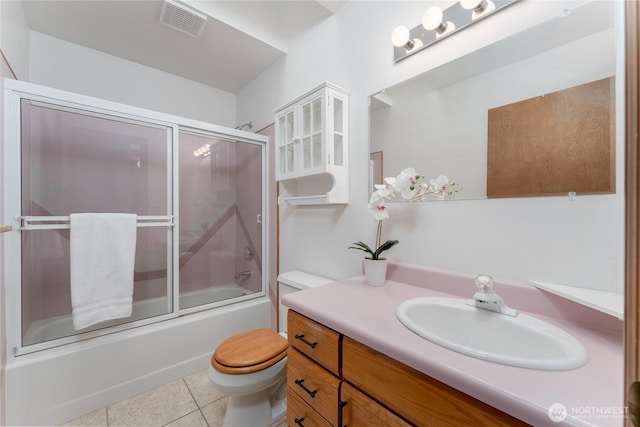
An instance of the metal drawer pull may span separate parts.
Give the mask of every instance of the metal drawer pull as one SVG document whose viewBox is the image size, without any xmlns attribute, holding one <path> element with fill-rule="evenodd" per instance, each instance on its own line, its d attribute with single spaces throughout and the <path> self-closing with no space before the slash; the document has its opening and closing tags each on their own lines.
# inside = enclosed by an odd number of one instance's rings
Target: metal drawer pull
<svg viewBox="0 0 640 427">
<path fill-rule="evenodd" d="M 294 383 L 298 385 L 307 392 L 311 397 L 312 398 L 314 398 L 317 392 L 317 390 L 310 390 L 303 384 L 304 380 L 305 379 L 296 379 Z"/>
<path fill-rule="evenodd" d="M 295 418 L 294 420 L 295 424 L 296 424 L 301 427 L 304 427 L 303 423 L 301 422 L 305 419 L 303 418 Z"/>
<path fill-rule="evenodd" d="M 297 339 L 303 342 L 308 345 L 313 349 L 317 346 L 318 343 L 317 342 L 313 342 L 313 343 L 309 341 L 304 338 L 304 334 L 297 334 L 299 335 L 295 335 L 295 339 Z"/>
<path fill-rule="evenodd" d="M 339 425 L 343 427 L 347 427 L 347 425 L 345 424 L 343 424 L 344 418 L 343 409 L 348 403 L 348 401 L 340 401 L 339 404 Z"/>
</svg>

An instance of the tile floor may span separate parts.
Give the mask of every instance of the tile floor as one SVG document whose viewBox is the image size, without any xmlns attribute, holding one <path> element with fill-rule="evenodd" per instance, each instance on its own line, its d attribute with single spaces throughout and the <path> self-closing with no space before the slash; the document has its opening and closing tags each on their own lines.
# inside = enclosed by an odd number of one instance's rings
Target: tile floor
<svg viewBox="0 0 640 427">
<path fill-rule="evenodd" d="M 128 399 L 108 406 L 99 410 L 63 424 L 63 426 L 106 427 L 220 427 L 224 416 L 227 400 L 226 396 L 214 388 L 207 375 L 208 371 L 204 370 Z M 286 418 L 274 422 L 270 427 L 286 427 Z M 268 427 L 266 426 L 246 426 L 250 427 Z"/>
</svg>

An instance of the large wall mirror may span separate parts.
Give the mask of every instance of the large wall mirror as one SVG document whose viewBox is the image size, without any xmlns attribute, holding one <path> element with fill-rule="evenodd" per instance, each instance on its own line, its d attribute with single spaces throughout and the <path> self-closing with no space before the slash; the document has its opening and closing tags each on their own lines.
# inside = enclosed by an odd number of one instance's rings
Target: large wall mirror
<svg viewBox="0 0 640 427">
<path fill-rule="evenodd" d="M 480 50 L 370 96 L 370 151 L 372 155 L 372 180 L 376 183 L 384 176 L 394 176 L 409 165 L 428 177 L 444 174 L 461 184 L 462 190 L 453 197 L 460 199 L 481 199 L 487 197 L 488 131 L 489 127 L 488 112 L 499 107 L 542 96 L 604 79 L 615 78 L 615 2 L 594 1 L 578 7 L 548 21 L 486 47 Z M 614 135 L 611 131 L 611 159 L 615 157 Z M 611 178 L 615 175 L 615 164 L 611 163 Z M 611 129 L 614 129 L 614 115 L 611 111 Z"/>
</svg>

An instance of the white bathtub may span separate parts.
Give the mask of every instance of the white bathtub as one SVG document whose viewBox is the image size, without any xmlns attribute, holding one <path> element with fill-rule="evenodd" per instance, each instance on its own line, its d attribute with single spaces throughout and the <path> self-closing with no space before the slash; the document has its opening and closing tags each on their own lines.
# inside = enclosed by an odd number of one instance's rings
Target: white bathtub
<svg viewBox="0 0 640 427">
<path fill-rule="evenodd" d="M 216 346 L 227 337 L 245 330 L 269 326 L 271 304 L 267 297 L 261 296 L 246 301 L 194 313 L 185 316 L 69 344 L 39 352 L 8 358 L 5 375 L 6 399 L 6 424 L 11 425 L 56 425 L 208 367 L 210 357 Z M 218 291 L 227 295 L 233 294 L 233 290 L 226 287 Z"/>
<path fill-rule="evenodd" d="M 190 308 L 199 305 L 229 300 L 235 298 L 251 294 L 252 292 L 238 285 L 232 285 L 211 287 L 206 289 L 185 292 L 180 295 L 180 307 Z"/>
<path fill-rule="evenodd" d="M 87 334 L 82 331 L 78 332 L 74 328 L 71 314 L 40 320 L 31 323 L 23 338 L 23 345 L 28 346 L 65 337 L 71 338 L 59 340 L 55 345 L 62 345 L 74 341 L 91 338 L 95 335 L 94 329 L 90 328 L 91 334 Z M 180 294 L 180 308 L 186 307 L 188 312 L 192 312 L 202 309 L 199 305 L 218 303 L 225 304 L 230 302 L 229 300 L 251 294 L 251 292 L 237 285 L 232 285 L 212 287 L 204 289 L 191 291 Z M 166 313 L 166 298 L 153 298 L 134 302 L 133 307 L 131 321 L 146 319 Z M 101 322 L 101 328 L 118 325 L 123 321 Z"/>
</svg>

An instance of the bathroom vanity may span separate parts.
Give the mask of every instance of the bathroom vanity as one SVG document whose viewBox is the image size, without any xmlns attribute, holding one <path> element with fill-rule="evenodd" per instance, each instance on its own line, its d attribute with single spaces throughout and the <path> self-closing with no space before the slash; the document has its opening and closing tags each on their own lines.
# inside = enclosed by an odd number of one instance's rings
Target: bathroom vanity
<svg viewBox="0 0 640 427">
<path fill-rule="evenodd" d="M 528 425 L 623 426 L 623 386 L 622 322 L 618 319 L 526 285 L 497 281 L 496 289 L 509 305 L 563 329 L 578 339 L 589 352 L 589 362 L 577 369 L 558 371 L 536 370 L 503 365 L 474 358 L 446 349 L 416 335 L 399 322 L 395 314 L 396 306 L 409 299 L 428 296 L 466 298 L 474 293 L 474 277 L 428 269 L 390 265 L 389 279 L 383 287 L 368 287 L 361 276 L 286 296 L 284 300 L 289 307 L 288 335 L 291 346 L 288 361 L 288 424 L 292 426 L 371 426 L 440 425 L 509 426 Z M 552 420 L 549 411 L 560 406 L 566 412 L 553 415 L 561 418 Z"/>
<path fill-rule="evenodd" d="M 344 335 L 338 333 L 293 311 L 289 311 L 290 350 L 288 360 L 288 425 L 364 426 L 454 425 L 495 426 L 522 426 L 526 424 L 478 400 L 471 397 Z"/>
</svg>

